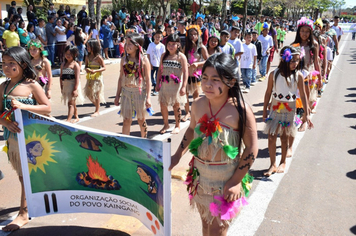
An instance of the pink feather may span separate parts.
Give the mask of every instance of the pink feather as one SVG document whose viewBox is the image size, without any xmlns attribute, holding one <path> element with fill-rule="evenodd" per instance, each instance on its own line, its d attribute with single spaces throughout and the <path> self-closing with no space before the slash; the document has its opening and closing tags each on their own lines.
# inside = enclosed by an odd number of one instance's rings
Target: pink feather
<svg viewBox="0 0 356 236">
<path fill-rule="evenodd" d="M 311 72 L 312 76 L 316 76 L 320 74 L 320 72 L 315 70 Z"/>
<path fill-rule="evenodd" d="M 178 81 L 179 84 L 181 81 L 179 77 L 172 73 L 170 75 L 171 80 L 172 79 Z"/>
<path fill-rule="evenodd" d="M 305 55 L 305 51 L 303 46 L 301 47 L 300 58 L 302 59 Z"/>
<path fill-rule="evenodd" d="M 212 216 L 218 216 L 219 212 L 221 216 L 220 215 L 221 220 L 229 220 L 235 217 L 236 215 L 240 210 L 242 206 L 248 205 L 248 203 L 245 197 L 240 198 L 235 201 L 231 202 L 227 202 L 223 197 L 224 196 L 218 195 L 220 196 L 214 196 L 214 199 L 218 200 L 220 203 L 219 205 L 215 203 L 211 203 L 210 205 L 210 209 Z"/>
<path fill-rule="evenodd" d="M 193 179 L 191 175 L 188 175 L 186 179 L 183 183 L 183 184 L 188 185 L 193 181 Z"/>
<path fill-rule="evenodd" d="M 212 216 L 218 216 L 220 211 L 219 208 L 219 206 L 215 203 L 211 203 L 210 206 L 210 211 Z"/>
<path fill-rule="evenodd" d="M 195 53 L 194 49 L 193 49 L 189 51 L 190 56 L 189 63 L 190 65 L 197 61 L 198 60 L 194 57 L 194 53 Z"/>
<path fill-rule="evenodd" d="M 197 78 L 199 78 L 202 74 L 202 70 L 197 70 L 199 71 L 196 71 L 192 74 Z"/>
</svg>

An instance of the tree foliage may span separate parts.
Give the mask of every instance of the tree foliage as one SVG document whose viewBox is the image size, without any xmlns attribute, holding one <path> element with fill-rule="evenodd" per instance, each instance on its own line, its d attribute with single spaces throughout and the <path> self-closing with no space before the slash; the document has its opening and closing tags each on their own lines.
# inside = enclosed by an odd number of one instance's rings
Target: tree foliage
<svg viewBox="0 0 356 236">
<path fill-rule="evenodd" d="M 103 142 L 110 146 L 114 147 L 118 155 L 119 153 L 118 149 L 120 149 L 118 148 L 127 149 L 127 147 L 124 142 L 121 141 L 113 137 L 109 136 L 103 138 Z"/>
<path fill-rule="evenodd" d="M 60 141 L 62 141 L 62 136 L 65 135 L 72 135 L 72 132 L 68 129 L 60 125 L 53 125 L 49 127 L 48 130 L 54 134 L 60 135 L 59 136 Z"/>
</svg>

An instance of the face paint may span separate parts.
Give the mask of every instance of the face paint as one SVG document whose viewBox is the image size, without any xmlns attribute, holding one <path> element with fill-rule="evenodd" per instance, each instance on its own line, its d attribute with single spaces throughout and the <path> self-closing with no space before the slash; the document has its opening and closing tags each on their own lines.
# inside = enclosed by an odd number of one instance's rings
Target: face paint
<svg viewBox="0 0 356 236">
<path fill-rule="evenodd" d="M 222 90 L 221 87 L 218 87 L 220 94 L 221 95 L 222 94 Z"/>
</svg>

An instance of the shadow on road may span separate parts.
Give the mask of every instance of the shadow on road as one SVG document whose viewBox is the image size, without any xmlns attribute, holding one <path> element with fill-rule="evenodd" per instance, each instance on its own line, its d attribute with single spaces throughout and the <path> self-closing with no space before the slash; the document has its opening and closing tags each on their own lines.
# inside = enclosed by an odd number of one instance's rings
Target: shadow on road
<svg viewBox="0 0 356 236">
<path fill-rule="evenodd" d="M 63 235 L 67 235 L 86 236 L 90 235 L 103 236 L 129 236 L 131 235 L 118 230 L 114 230 L 102 228 L 95 228 L 75 226 L 47 226 L 43 227 L 23 228 L 22 229 L 11 233 L 11 235 L 16 236 L 25 236 L 32 235 L 41 236 L 45 236 L 52 235 L 50 236 Z"/>
<path fill-rule="evenodd" d="M 356 170 L 352 171 L 351 171 L 347 173 L 346 172 L 346 176 L 352 179 L 356 179 Z"/>
<path fill-rule="evenodd" d="M 355 236 L 356 234 L 356 225 L 352 227 L 351 226 L 350 230 Z"/>
<path fill-rule="evenodd" d="M 249 172 L 254 178 L 254 180 L 258 180 L 268 182 L 268 181 L 272 181 L 271 179 L 264 176 L 263 173 L 267 171 L 267 169 L 261 170 L 255 170 L 251 169 Z"/>
<path fill-rule="evenodd" d="M 354 149 L 352 149 L 347 152 L 352 155 L 356 155 L 356 148 Z"/>
<path fill-rule="evenodd" d="M 351 97 L 349 98 L 353 97 L 356 97 L 356 94 L 354 93 L 350 93 L 352 94 L 345 95 L 345 97 Z"/>
<path fill-rule="evenodd" d="M 0 218 L 4 219 L 8 219 L 9 218 L 11 213 L 16 212 L 17 212 L 21 209 L 18 207 L 12 207 L 14 208 L 10 208 L 2 209 L 0 207 Z"/>
<path fill-rule="evenodd" d="M 264 104 L 264 102 L 260 102 L 262 103 L 253 104 L 252 106 L 257 107 L 265 105 Z"/>
<path fill-rule="evenodd" d="M 346 118 L 356 118 L 356 113 L 350 113 L 352 114 L 347 114 L 343 116 Z"/>
<path fill-rule="evenodd" d="M 355 88 L 347 88 L 347 90 L 356 90 L 356 86 Z"/>
</svg>

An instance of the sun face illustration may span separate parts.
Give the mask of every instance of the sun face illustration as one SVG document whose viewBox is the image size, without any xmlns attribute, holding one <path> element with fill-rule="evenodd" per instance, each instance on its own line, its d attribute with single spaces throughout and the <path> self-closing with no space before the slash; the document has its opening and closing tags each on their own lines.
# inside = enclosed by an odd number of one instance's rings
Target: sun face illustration
<svg viewBox="0 0 356 236">
<path fill-rule="evenodd" d="M 57 150 L 55 150 L 53 144 L 57 142 L 55 141 L 51 142 L 46 138 L 47 134 L 43 135 L 42 138 L 39 134 L 37 137 L 35 130 L 32 135 L 33 136 L 28 136 L 26 139 L 26 147 L 28 163 L 29 171 L 30 175 L 32 171 L 38 172 L 37 171 L 37 169 L 39 169 L 44 173 L 46 173 L 45 169 L 45 165 L 49 165 L 49 162 L 58 163 L 51 157 L 53 157 L 55 152 L 61 152 Z"/>
</svg>

